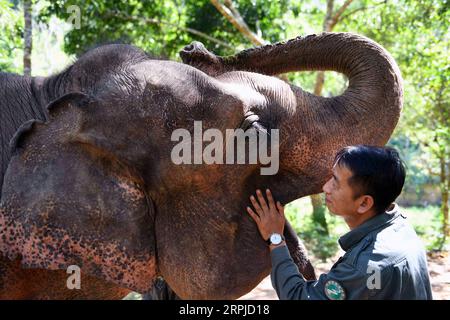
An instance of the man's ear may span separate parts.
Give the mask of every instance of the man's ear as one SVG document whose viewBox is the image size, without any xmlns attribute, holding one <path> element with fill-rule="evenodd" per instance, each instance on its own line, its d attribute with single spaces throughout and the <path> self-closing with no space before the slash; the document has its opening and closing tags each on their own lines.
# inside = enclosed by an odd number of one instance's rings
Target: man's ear
<svg viewBox="0 0 450 320">
<path fill-rule="evenodd" d="M 24 125 L 11 143 L 15 151 L 6 171 L 0 203 L 0 254 L 13 259 L 20 256 L 23 267 L 55 270 L 60 269 L 66 270 L 70 265 L 76 265 L 85 273 L 142 293 L 150 289 L 157 272 L 154 228 L 155 208 L 145 189 L 144 182 L 134 168 L 111 153 L 101 152 L 87 141 L 82 143 L 74 142 L 71 137 L 78 132 L 90 108 L 96 108 L 96 101 L 87 104 L 84 94 L 70 94 L 52 103 L 49 109 L 49 122 Z"/>
<path fill-rule="evenodd" d="M 374 200 L 372 196 L 368 195 L 363 195 L 358 199 L 359 205 L 357 211 L 360 214 L 364 214 L 366 213 L 374 207 Z"/>
</svg>

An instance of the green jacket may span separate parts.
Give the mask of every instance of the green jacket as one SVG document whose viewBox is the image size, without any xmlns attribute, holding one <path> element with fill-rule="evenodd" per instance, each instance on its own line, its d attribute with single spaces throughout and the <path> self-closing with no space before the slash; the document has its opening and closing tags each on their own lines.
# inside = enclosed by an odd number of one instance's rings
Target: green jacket
<svg viewBox="0 0 450 320">
<path fill-rule="evenodd" d="M 271 281 L 280 299 L 324 300 L 361 299 L 432 299 L 432 294 L 425 251 L 421 242 L 414 230 L 398 210 L 397 204 L 393 209 L 368 220 L 339 239 L 339 244 L 346 253 L 334 264 L 329 273 L 321 275 L 317 281 L 306 281 L 300 273 L 290 256 L 286 246 L 282 246 L 271 251 L 272 266 Z"/>
</svg>

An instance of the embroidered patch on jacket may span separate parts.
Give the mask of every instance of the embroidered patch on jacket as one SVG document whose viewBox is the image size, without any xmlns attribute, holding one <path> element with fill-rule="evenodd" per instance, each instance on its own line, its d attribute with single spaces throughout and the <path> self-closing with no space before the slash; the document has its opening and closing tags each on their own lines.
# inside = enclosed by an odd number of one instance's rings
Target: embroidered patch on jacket
<svg viewBox="0 0 450 320">
<path fill-rule="evenodd" d="M 333 280 L 328 280 L 325 284 L 324 289 L 325 295 L 331 300 L 345 300 L 346 298 L 345 290 L 344 289 L 337 281 Z"/>
</svg>

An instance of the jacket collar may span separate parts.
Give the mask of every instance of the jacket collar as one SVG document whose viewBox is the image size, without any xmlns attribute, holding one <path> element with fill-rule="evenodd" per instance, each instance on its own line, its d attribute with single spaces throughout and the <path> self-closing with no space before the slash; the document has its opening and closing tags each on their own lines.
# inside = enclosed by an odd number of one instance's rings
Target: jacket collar
<svg viewBox="0 0 450 320">
<path fill-rule="evenodd" d="M 354 229 L 350 231 L 341 237 L 338 242 L 343 250 L 346 251 L 352 247 L 359 242 L 371 232 L 377 229 L 386 227 L 392 224 L 393 222 L 400 214 L 398 205 L 394 202 L 394 206 L 392 209 L 385 212 L 377 215 L 369 219 Z"/>
</svg>

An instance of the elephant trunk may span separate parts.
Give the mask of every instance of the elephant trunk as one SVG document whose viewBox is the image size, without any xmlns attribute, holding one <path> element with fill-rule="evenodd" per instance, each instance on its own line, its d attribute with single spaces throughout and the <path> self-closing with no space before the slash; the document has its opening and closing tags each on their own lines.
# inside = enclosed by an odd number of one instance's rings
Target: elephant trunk
<svg viewBox="0 0 450 320">
<path fill-rule="evenodd" d="M 348 88 L 342 95 L 330 98 L 319 97 L 308 93 L 295 86 L 291 86 L 297 97 L 297 115 L 304 119 L 309 117 L 307 126 L 324 127 L 327 136 L 345 136 L 347 144 L 363 143 L 376 145 L 386 143 L 398 120 L 402 105 L 402 78 L 398 67 L 394 60 L 386 50 L 373 41 L 365 37 L 349 33 L 321 33 L 323 34 L 296 38 L 288 41 L 247 50 L 242 52 L 235 56 L 224 57 L 222 62 L 224 69 L 244 70 L 271 75 L 275 75 L 293 71 L 322 70 L 336 71 L 345 74 L 349 80 Z"/>
<path fill-rule="evenodd" d="M 348 87 L 342 95 L 331 97 L 322 97 L 309 93 L 294 85 L 290 85 L 296 99 L 296 108 L 280 125 L 280 165 L 281 173 L 269 183 L 275 188 L 283 188 L 284 193 L 280 198 L 286 202 L 307 195 L 321 192 L 321 186 L 329 177 L 335 153 L 344 146 L 357 144 L 384 145 L 388 140 L 398 121 L 402 106 L 402 78 L 397 64 L 387 51 L 375 42 L 365 37 L 349 33 L 323 33 L 296 38 L 288 41 L 246 50 L 234 56 L 220 57 L 213 55 L 196 42 L 184 50 L 182 56 L 184 61 L 209 73 L 218 74 L 234 70 L 248 71 L 272 75 L 295 71 L 320 70 L 330 70 L 345 74 L 349 80 Z"/>
</svg>

